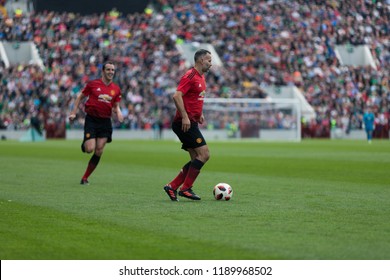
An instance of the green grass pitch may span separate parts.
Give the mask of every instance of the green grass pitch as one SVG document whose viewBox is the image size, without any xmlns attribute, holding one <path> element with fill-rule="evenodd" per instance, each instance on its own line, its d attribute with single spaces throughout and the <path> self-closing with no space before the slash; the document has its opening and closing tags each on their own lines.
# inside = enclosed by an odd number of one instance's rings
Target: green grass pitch
<svg viewBox="0 0 390 280">
<path fill-rule="evenodd" d="M 172 141 L 120 141 L 115 139 L 107 147 L 98 167 L 90 178 L 90 186 L 81 186 L 79 182 L 91 155 L 81 154 L 79 141 L 48 141 L 36 143 L 22 143 L 14 141 L 0 141 L 0 259 L 113 260 L 196 260 L 237 259 L 300 260 L 390 259 L 390 141 L 374 141 L 370 146 L 366 141 L 336 140 L 305 140 L 300 143 L 241 142 L 209 142 L 211 157 L 198 178 L 193 190 L 202 197 L 202 201 L 192 201 L 182 198 L 176 203 L 169 200 L 162 188 L 188 160 L 188 154 L 180 150 L 180 143 Z M 211 188 L 218 182 L 228 182 L 235 192 L 231 201 L 214 201 Z"/>
</svg>

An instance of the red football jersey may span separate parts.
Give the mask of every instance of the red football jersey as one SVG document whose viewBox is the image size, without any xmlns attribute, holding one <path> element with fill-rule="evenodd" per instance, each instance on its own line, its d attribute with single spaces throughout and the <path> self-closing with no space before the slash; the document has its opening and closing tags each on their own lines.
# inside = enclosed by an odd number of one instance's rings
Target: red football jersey
<svg viewBox="0 0 390 280">
<path fill-rule="evenodd" d="M 87 101 L 85 104 L 85 111 L 88 115 L 101 118 L 111 118 L 112 114 L 112 109 L 114 104 L 121 101 L 121 92 L 119 86 L 112 82 L 108 86 L 100 79 L 89 81 L 83 90 L 82 93 L 88 97 Z"/>
<path fill-rule="evenodd" d="M 205 77 L 198 72 L 195 68 L 190 68 L 181 79 L 178 85 L 177 90 L 183 93 L 183 100 L 186 111 L 191 122 L 199 122 L 202 114 L 203 109 L 203 105 L 206 91 Z M 176 110 L 176 114 L 174 118 L 175 122 L 182 120 L 182 116 L 178 110 Z"/>
</svg>

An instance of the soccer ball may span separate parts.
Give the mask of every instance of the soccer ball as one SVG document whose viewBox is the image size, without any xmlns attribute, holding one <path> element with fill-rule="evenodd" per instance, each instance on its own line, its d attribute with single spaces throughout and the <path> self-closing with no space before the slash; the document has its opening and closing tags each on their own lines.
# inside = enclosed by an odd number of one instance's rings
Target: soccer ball
<svg viewBox="0 0 390 280">
<path fill-rule="evenodd" d="M 218 200 L 230 200 L 233 194 L 233 190 L 231 186 L 229 184 L 225 183 L 218 183 L 218 184 L 214 186 L 213 193 L 215 199 Z"/>
</svg>

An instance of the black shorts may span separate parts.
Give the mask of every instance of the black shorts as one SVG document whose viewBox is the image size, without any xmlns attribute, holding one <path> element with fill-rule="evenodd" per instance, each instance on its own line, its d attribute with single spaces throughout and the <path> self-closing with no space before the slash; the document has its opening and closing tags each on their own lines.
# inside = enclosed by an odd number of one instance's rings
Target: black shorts
<svg viewBox="0 0 390 280">
<path fill-rule="evenodd" d="M 107 143 L 110 143 L 112 140 L 112 132 L 113 132 L 111 120 L 110 118 L 99 118 L 88 115 L 86 115 L 84 127 L 84 142 L 87 140 L 97 138 L 107 138 Z"/>
<path fill-rule="evenodd" d="M 207 145 L 205 140 L 202 134 L 199 129 L 198 124 L 199 123 L 192 123 L 191 121 L 191 126 L 189 130 L 187 132 L 183 132 L 182 127 L 182 123 L 180 122 L 173 122 L 172 125 L 172 129 L 174 132 L 178 137 L 182 143 L 182 149 L 186 150 L 189 148 L 197 148 L 202 146 Z"/>
</svg>

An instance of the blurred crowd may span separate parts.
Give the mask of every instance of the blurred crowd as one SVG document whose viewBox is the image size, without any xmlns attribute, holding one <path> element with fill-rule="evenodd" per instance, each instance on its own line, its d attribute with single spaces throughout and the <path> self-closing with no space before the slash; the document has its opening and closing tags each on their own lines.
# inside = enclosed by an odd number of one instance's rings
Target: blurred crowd
<svg viewBox="0 0 390 280">
<path fill-rule="evenodd" d="M 176 44 L 199 42 L 212 44 L 222 60 L 223 67 L 214 67 L 207 77 L 208 97 L 245 98 L 265 98 L 264 88 L 271 85 L 294 85 L 298 87 L 315 110 L 317 117 L 305 126 L 333 126 L 348 130 L 362 128 L 362 115 L 366 106 L 372 106 L 378 121 L 388 126 L 390 110 L 390 87 L 389 82 L 390 60 L 390 0 L 347 0 L 343 1 L 323 0 L 271 0 L 267 1 L 235 0 L 182 1 L 172 0 L 155 0 L 152 8 L 138 14 L 124 15 L 115 10 L 105 14 L 82 16 L 71 13 L 46 12 L 2 19 L 0 23 L 0 40 L 25 41 L 35 41 L 46 69 L 42 69 L 35 65 L 13 65 L 7 69 L 2 61 L 0 67 L 0 128 L 22 129 L 28 126 L 32 115 L 36 114 L 46 121 L 65 120 L 76 96 L 88 80 L 99 77 L 100 66 L 107 58 L 117 64 L 116 82 L 120 85 L 123 95 L 122 105 L 125 122 L 121 124 L 115 122 L 115 127 L 127 129 L 149 129 L 159 122 L 164 127 L 169 127 L 173 112 L 171 98 L 179 79 L 188 66 L 176 48 Z M 378 68 L 342 66 L 334 53 L 337 44 L 358 45 L 367 44 Z M 79 119 L 67 126 L 78 128 L 83 126 L 83 117 L 80 113 Z"/>
</svg>

